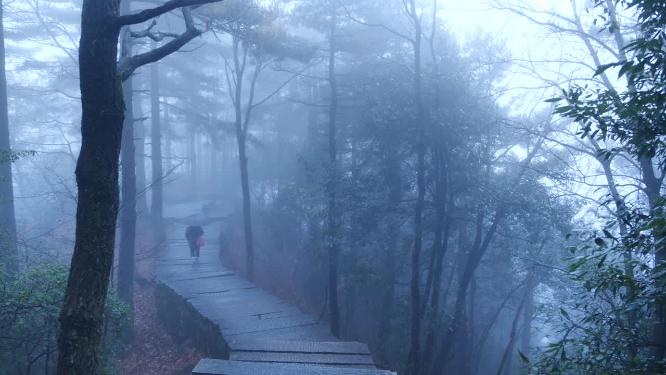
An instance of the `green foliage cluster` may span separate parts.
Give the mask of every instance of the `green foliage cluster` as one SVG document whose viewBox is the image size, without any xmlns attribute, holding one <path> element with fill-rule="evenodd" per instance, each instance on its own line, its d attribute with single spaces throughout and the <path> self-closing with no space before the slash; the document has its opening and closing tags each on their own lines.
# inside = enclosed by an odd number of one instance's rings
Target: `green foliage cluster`
<svg viewBox="0 0 666 375">
<path fill-rule="evenodd" d="M 57 353 L 58 316 L 64 296 L 68 274 L 67 268 L 60 265 L 42 265 L 18 275 L 14 278 L 0 272 L 0 374 L 53 374 Z M 127 307 L 110 291 L 106 311 L 107 317 L 106 321 L 102 370 L 103 375 L 118 373 L 114 363 L 115 355 L 121 347 L 120 334 L 123 327 L 129 322 Z"/>
<path fill-rule="evenodd" d="M 583 232 L 575 241 L 578 245 L 569 248 L 570 254 L 568 267 L 573 287 L 569 297 L 559 311 L 559 316 L 554 317 L 558 340 L 551 343 L 544 349 L 534 367 L 534 372 L 541 374 L 566 374 L 573 373 L 596 374 L 641 374 L 666 372 L 666 363 L 653 359 L 652 334 L 654 317 L 654 307 L 658 299 L 663 297 L 663 286 L 658 283 L 666 272 L 666 268 L 662 263 L 654 268 L 652 252 L 656 243 L 652 232 L 664 226 L 664 217 L 645 215 L 638 212 L 627 213 L 624 220 L 630 230 L 624 237 L 617 236 L 617 221 L 611 221 L 603 230 Z"/>
<path fill-rule="evenodd" d="M 638 37 L 628 44 L 623 52 L 627 59 L 601 66 L 597 71 L 597 75 L 605 72 L 611 68 L 618 68 L 618 78 L 626 77 L 628 84 L 626 90 L 595 90 L 577 85 L 562 93 L 568 104 L 558 106 L 556 112 L 576 120 L 582 125 L 582 134 L 597 136 L 604 139 L 610 138 L 618 141 L 634 153 L 652 157 L 656 155 L 664 156 L 666 127 L 666 0 L 632 0 L 619 2 L 628 10 L 636 12 L 639 27 Z M 619 26 L 603 17 L 607 24 L 606 31 L 613 33 Z M 604 1 L 596 0 L 596 6 L 608 11 Z"/>
<path fill-rule="evenodd" d="M 652 200 L 650 210 L 640 208 L 620 214 L 601 231 L 593 231 L 584 235 L 571 250 L 573 256 L 570 260 L 569 269 L 573 279 L 573 293 L 567 307 L 562 309 L 556 324 L 560 339 L 548 346 L 533 367 L 537 373 L 632 374 L 666 373 L 666 363 L 655 354 L 655 324 L 660 318 L 656 312 L 665 299 L 666 264 L 655 263 L 656 255 L 663 251 L 666 222 L 664 215 L 664 203 L 661 197 L 648 197 Z M 619 78 L 625 77 L 627 84 L 624 90 L 594 89 L 577 86 L 563 92 L 563 97 L 552 101 L 557 102 L 566 101 L 557 107 L 556 112 L 579 123 L 581 136 L 613 141 L 637 160 L 649 159 L 648 166 L 666 156 L 664 140 L 666 117 L 666 0 L 629 0 L 619 2 L 626 12 L 636 13 L 638 24 L 637 37 L 622 51 L 627 57 L 619 62 L 601 66 L 595 74 L 602 74 L 612 67 L 617 69 Z M 595 1 L 595 5 L 602 10 L 606 31 L 614 33 L 619 26 L 615 24 L 605 1 Z M 617 227 L 623 223 L 628 230 L 624 233 Z M 615 150 L 603 150 L 609 155 Z"/>
</svg>

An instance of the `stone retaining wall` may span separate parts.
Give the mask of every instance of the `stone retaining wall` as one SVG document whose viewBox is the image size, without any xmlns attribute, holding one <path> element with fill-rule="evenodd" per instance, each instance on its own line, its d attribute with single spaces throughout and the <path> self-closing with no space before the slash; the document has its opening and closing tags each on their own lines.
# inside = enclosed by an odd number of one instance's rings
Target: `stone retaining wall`
<svg viewBox="0 0 666 375">
<path fill-rule="evenodd" d="M 167 285 L 158 281 L 156 286 L 155 293 L 158 317 L 164 325 L 168 333 L 175 339 L 178 344 L 182 343 L 187 340 L 191 340 L 193 343 L 206 357 L 220 359 L 229 359 L 229 349 L 227 344 L 223 338 L 220 327 L 203 316 L 188 302 Z"/>
</svg>

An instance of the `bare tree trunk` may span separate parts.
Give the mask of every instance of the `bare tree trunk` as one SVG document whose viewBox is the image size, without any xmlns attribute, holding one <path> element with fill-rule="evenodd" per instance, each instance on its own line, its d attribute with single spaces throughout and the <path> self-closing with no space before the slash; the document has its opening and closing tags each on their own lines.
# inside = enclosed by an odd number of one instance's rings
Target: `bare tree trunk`
<svg viewBox="0 0 666 375">
<path fill-rule="evenodd" d="M 458 349 L 459 357 L 459 375 L 470 375 L 472 368 L 472 358 L 471 356 L 474 344 L 475 332 L 475 311 L 478 290 L 477 285 L 476 278 L 473 278 L 470 284 L 466 315 L 466 320 L 463 326 L 464 331 L 461 332 L 462 342 Z"/>
<path fill-rule="evenodd" d="M 493 327 L 496 323 L 501 313 L 515 292 L 522 287 L 522 282 L 521 284 L 508 293 L 503 300 L 500 305 L 495 311 L 490 319 L 488 323 L 481 332 L 474 354 L 475 358 L 476 358 L 472 372 L 472 374 L 477 374 L 482 360 L 486 357 L 483 356 L 483 349 Z M 522 315 L 525 317 L 525 314 Z"/>
<path fill-rule="evenodd" d="M 421 39 L 422 41 L 421 19 L 417 14 L 415 0 L 409 0 L 410 16 L 412 20 L 414 29 L 414 39 L 412 44 L 414 57 L 414 95 L 416 106 L 417 146 L 416 144 L 417 156 L 416 176 L 417 184 L 417 196 L 414 215 L 414 243 L 411 256 L 410 307 L 410 351 L 407 366 L 407 372 L 411 375 L 416 375 L 420 374 L 421 356 L 421 350 L 420 346 L 421 336 L 420 255 L 421 257 L 423 230 L 423 213 L 425 202 L 425 156 L 426 152 L 425 137 L 425 111 L 422 94 Z"/>
<path fill-rule="evenodd" d="M 189 131 L 188 137 L 188 150 L 189 154 L 188 158 L 189 172 L 189 178 L 190 182 L 191 190 L 195 196 L 198 194 L 199 190 L 197 182 L 197 170 L 198 166 L 197 161 L 197 156 L 196 137 L 197 133 L 194 128 Z"/>
<path fill-rule="evenodd" d="M 430 369 L 432 364 L 435 342 L 434 342 L 437 331 L 437 324 L 439 317 L 441 286 L 441 279 L 443 268 L 443 263 L 444 257 L 448 249 L 448 242 L 450 233 L 451 219 L 447 216 L 451 208 L 452 203 L 447 199 L 448 187 L 446 161 L 443 150 L 439 149 L 436 155 L 438 173 L 436 183 L 436 229 L 433 252 L 435 252 L 434 261 L 430 273 L 429 278 L 432 284 L 430 310 L 427 309 L 427 303 L 424 302 L 423 313 L 427 323 L 423 360 L 423 369 Z M 428 292 L 425 296 L 427 302 Z"/>
<path fill-rule="evenodd" d="M 148 207 L 146 195 L 146 191 L 147 185 L 145 159 L 146 152 L 145 147 L 146 132 L 143 117 L 141 95 L 132 95 L 133 101 L 133 107 L 135 116 L 138 116 L 138 122 L 136 117 L 134 122 L 135 152 L 135 163 L 137 195 L 137 210 L 141 216 L 148 212 Z"/>
<path fill-rule="evenodd" d="M 468 288 L 474 274 L 490 245 L 500 223 L 504 218 L 507 213 L 506 196 L 503 201 L 500 201 L 497 205 L 494 216 L 490 225 L 484 235 L 483 230 L 484 213 L 481 206 L 477 215 L 476 232 L 474 243 L 471 248 L 465 267 L 459 279 L 458 288 L 456 296 L 454 315 L 450 326 L 449 333 L 445 338 L 439 354 L 439 358 L 434 368 L 436 372 L 440 371 L 446 361 L 453 344 L 453 339 L 458 336 L 464 312 L 465 303 Z M 521 166 L 512 182 L 512 187 L 520 183 L 524 174 L 543 144 L 545 139 L 541 138 L 523 161 Z"/>
<path fill-rule="evenodd" d="M 121 85 L 116 66 L 118 37 L 119 32 L 113 24 L 118 14 L 118 2 L 84 0 L 82 11 L 81 36 L 79 50 L 79 64 L 82 110 L 82 145 L 76 169 L 78 192 L 75 244 L 64 302 L 60 315 L 61 329 L 59 337 L 59 345 L 57 374 L 62 375 L 80 375 L 97 373 L 103 318 L 113 254 L 118 206 L 118 172 L 123 120 L 123 103 Z"/>
<path fill-rule="evenodd" d="M 224 169 L 220 168 L 220 164 L 218 162 L 218 150 L 220 149 L 218 141 L 215 136 L 211 131 L 210 138 L 211 136 L 210 155 L 211 171 L 215 170 Z M 219 184 L 219 177 L 218 173 L 210 173 L 210 180 L 208 184 L 210 188 L 213 192 L 216 191 Z"/>
<path fill-rule="evenodd" d="M 521 335 L 520 351 L 526 356 L 529 356 L 531 348 L 532 334 L 532 323 L 535 309 L 534 294 L 537 283 L 535 281 L 533 277 L 528 279 L 527 289 L 525 296 L 525 305 L 523 311 L 523 319 Z"/>
<path fill-rule="evenodd" d="M 387 200 L 388 217 L 386 221 L 385 248 L 385 254 L 383 264 L 383 280 L 382 303 L 380 307 L 379 334 L 379 344 L 382 349 L 382 353 L 386 358 L 388 346 L 388 342 L 392 329 L 391 320 L 394 313 L 395 301 L 396 263 L 396 258 L 399 240 L 399 236 L 400 220 L 398 211 L 402 196 L 400 166 L 400 162 L 397 150 L 399 148 L 398 141 L 394 139 L 389 139 L 386 149 L 385 161 L 386 165 L 384 169 L 386 183 L 389 187 L 388 202 Z"/>
<path fill-rule="evenodd" d="M 83 0 L 81 20 L 81 37 L 79 45 L 79 71 L 82 109 L 81 132 L 81 148 L 76 168 L 76 178 L 78 190 L 75 243 L 64 300 L 59 319 L 60 323 L 57 375 L 98 374 L 98 359 L 103 331 L 104 310 L 113 261 L 116 224 L 119 202 L 118 173 L 124 114 L 122 79 L 127 77 L 138 67 L 172 53 L 201 32 L 193 28 L 193 21 L 188 9 L 182 9 L 188 31 L 151 53 L 136 55 L 136 59 L 118 64 L 118 40 L 121 26 L 140 23 L 177 7 L 183 3 L 171 1 L 146 13 L 119 17 L 119 2 L 114 0 Z M 192 0 L 188 4 L 211 2 L 216 0 Z"/>
<path fill-rule="evenodd" d="M 157 62 L 150 65 L 151 115 L 151 163 L 152 173 L 151 216 L 153 227 L 154 236 L 158 243 L 162 241 L 165 237 L 163 222 L 163 173 L 161 141 L 160 97 L 159 74 L 159 67 Z"/>
<path fill-rule="evenodd" d="M 382 301 L 380 309 L 378 342 L 382 350 L 382 355 L 387 356 L 388 342 L 392 329 L 391 320 L 394 312 L 395 298 L 395 290 L 396 260 L 395 260 L 398 238 L 398 226 L 396 223 L 397 219 L 392 217 L 387 227 L 387 231 L 386 252 L 384 260 Z"/>
<path fill-rule="evenodd" d="M 243 217 L 245 241 L 246 253 L 246 276 L 251 282 L 254 278 L 254 253 L 251 212 L 251 200 L 249 183 L 248 162 L 246 144 L 248 131 L 249 119 L 253 104 L 252 99 L 248 101 L 246 114 L 244 119 L 242 102 L 243 98 L 243 81 L 245 74 L 248 50 L 244 47 L 242 61 L 239 51 L 241 47 L 239 37 L 233 36 L 233 62 L 235 78 L 235 84 L 233 96 L 233 100 L 235 113 L 235 123 L 236 137 L 239 155 L 240 171 L 243 205 Z M 260 67 L 256 67 L 255 74 L 251 83 L 250 90 L 252 95 Z"/>
<path fill-rule="evenodd" d="M 120 232 L 118 266 L 117 290 L 119 298 L 129 306 L 130 316 L 133 316 L 134 308 L 133 298 L 135 263 L 136 211 L 136 184 L 135 161 L 134 124 L 133 99 L 133 83 L 131 77 L 123 84 L 123 93 L 125 108 L 121 147 L 122 185 L 120 215 Z M 127 28 L 123 33 L 121 56 L 130 56 L 132 48 L 132 41 Z M 129 13 L 132 0 L 123 0 L 121 4 L 121 11 L 124 15 Z M 132 323 L 124 333 L 124 339 L 128 341 L 132 340 Z"/>
<path fill-rule="evenodd" d="M 661 197 L 661 188 L 663 181 L 663 176 L 657 177 L 655 173 L 652 158 L 645 155 L 638 155 L 638 159 L 642 175 L 641 178 L 644 185 L 644 192 L 647 197 L 650 210 L 653 215 L 658 213 L 663 209 L 659 207 L 659 201 Z M 656 360 L 662 360 L 666 355 L 666 298 L 657 298 L 656 305 L 656 319 L 655 326 L 653 330 L 654 354 Z M 612 32 L 615 39 L 617 49 L 621 62 L 628 61 L 625 38 L 620 29 L 620 18 L 617 13 L 616 4 L 610 0 L 606 0 L 606 6 L 608 10 L 611 24 L 618 27 L 612 27 Z M 655 266 L 659 267 L 666 263 L 666 234 L 663 229 L 654 232 L 656 246 L 655 251 Z M 636 88 L 631 78 L 631 73 L 626 75 L 629 90 L 635 92 Z M 658 284 L 664 285 L 665 280 L 663 275 L 657 279 Z"/>
<path fill-rule="evenodd" d="M 620 234 L 621 239 L 626 242 L 629 231 L 626 220 L 627 210 L 624 197 L 619 193 L 612 169 L 612 159 L 608 158 L 600 153 L 602 150 L 597 141 L 592 137 L 587 137 L 596 152 L 595 157 L 602 167 L 610 194 L 615 204 L 615 214 Z M 627 278 L 626 284 L 630 300 L 635 296 L 634 285 L 633 281 L 634 277 L 634 271 L 630 246 L 629 245 L 623 255 L 624 267 L 624 271 Z M 629 357 L 633 359 L 638 353 L 638 349 L 634 342 L 628 342 L 627 347 Z M 629 328 L 635 327 L 638 317 L 635 311 L 629 313 L 627 324 Z"/>
<path fill-rule="evenodd" d="M 248 161 L 246 150 L 246 143 L 244 135 L 239 135 L 237 136 L 239 156 L 241 181 L 243 204 L 243 211 L 244 227 L 246 254 L 246 271 L 247 277 L 251 282 L 254 278 L 254 252 L 252 228 L 250 192 L 249 184 Z"/>
<path fill-rule="evenodd" d="M 11 150 L 9 129 L 8 108 L 7 89 L 5 61 L 4 22 L 3 23 L 4 3 L 0 0 L 0 119 L 0 251 L 0 262 L 4 263 L 5 270 L 11 275 L 18 273 L 18 250 L 16 240 L 16 228 L 13 185 L 11 158 Z"/>
<path fill-rule="evenodd" d="M 164 134 L 165 142 L 164 146 L 165 150 L 165 157 L 163 163 L 167 171 L 171 170 L 173 166 L 173 162 L 172 139 L 172 130 L 170 124 L 169 109 L 169 105 L 164 105 L 164 111 L 162 129 L 162 133 Z"/>
<path fill-rule="evenodd" d="M 340 337 L 340 316 L 338 298 L 338 269 L 340 245 L 338 235 L 339 219 L 337 209 L 337 180 L 338 176 L 337 155 L 337 128 L 336 120 L 338 100 L 336 74 L 335 70 L 336 58 L 335 30 L 337 21 L 334 8 L 332 15 L 329 36 L 329 48 L 328 71 L 329 90 L 328 136 L 329 160 L 327 188 L 328 199 L 327 216 L 327 238 L 326 245 L 328 252 L 329 274 L 328 287 L 329 307 L 331 332 L 335 337 Z"/>
<path fill-rule="evenodd" d="M 652 159 L 643 156 L 639 158 L 642 174 L 642 180 L 645 187 L 645 193 L 648 197 L 649 207 L 652 215 L 656 216 L 664 209 L 659 206 L 661 197 L 661 190 L 662 180 L 655 175 Z M 656 300 L 656 322 L 653 335 L 655 344 L 654 355 L 656 360 L 662 360 L 666 355 L 666 299 L 662 296 Z M 666 264 L 666 234 L 663 229 L 656 229 L 653 234 L 655 238 L 655 266 L 662 267 Z M 663 285 L 665 276 L 661 275 L 657 280 L 658 284 Z"/>
<path fill-rule="evenodd" d="M 518 323 L 522 314 L 523 309 L 528 298 L 528 294 L 531 293 L 529 286 L 532 282 L 531 280 L 528 280 L 526 290 L 523 297 L 520 302 L 513 319 L 510 332 L 509 339 L 501 360 L 500 364 L 498 368 L 497 375 L 501 375 L 506 372 L 510 370 L 508 364 L 511 356 L 514 350 L 515 342 L 516 337 L 518 328 Z M 531 273 L 527 278 L 532 278 Z"/>
</svg>

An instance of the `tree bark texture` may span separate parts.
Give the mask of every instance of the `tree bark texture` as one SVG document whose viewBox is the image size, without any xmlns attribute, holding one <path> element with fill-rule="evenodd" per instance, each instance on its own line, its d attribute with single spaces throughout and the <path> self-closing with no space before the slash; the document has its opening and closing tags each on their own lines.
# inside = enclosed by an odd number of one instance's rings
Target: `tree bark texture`
<svg viewBox="0 0 666 375">
<path fill-rule="evenodd" d="M 159 243 L 164 239 L 165 235 L 163 224 L 163 176 L 162 153 L 161 142 L 162 134 L 161 129 L 160 102 L 159 68 L 158 63 L 153 63 L 150 67 L 151 114 L 151 167 L 152 171 L 151 204 L 151 217 L 155 238 Z"/>
<path fill-rule="evenodd" d="M 61 375 L 97 374 L 99 350 L 102 334 L 103 315 L 112 263 L 119 196 L 118 185 L 118 172 L 123 120 L 123 105 L 121 81 L 117 75 L 117 48 L 119 31 L 115 21 L 119 12 L 119 1 L 102 1 L 84 0 L 82 10 L 81 37 L 79 47 L 79 65 L 82 111 L 82 143 L 76 170 L 78 197 L 76 220 L 75 244 L 64 302 L 60 316 L 61 327 L 57 373 Z"/>
<path fill-rule="evenodd" d="M 416 130 L 417 134 L 416 143 L 417 158 L 416 177 L 417 197 L 414 210 L 414 243 L 412 248 L 411 259 L 410 304 L 410 350 L 407 367 L 408 374 L 415 375 L 420 374 L 421 356 L 421 323 L 420 268 L 420 259 L 422 247 L 423 227 L 423 212 L 425 204 L 425 156 L 426 152 L 425 137 L 425 110 L 423 100 L 422 88 L 421 43 L 422 37 L 421 20 L 416 13 L 415 0 L 410 0 L 410 11 L 414 29 L 414 39 L 412 43 L 414 57 L 414 96 L 416 107 Z"/>
<path fill-rule="evenodd" d="M 470 251 L 459 279 L 453 318 L 449 330 L 448 334 L 444 335 L 444 339 L 433 368 L 435 372 L 440 372 L 448 359 L 450 351 L 453 346 L 456 337 L 458 337 L 461 329 L 465 311 L 465 303 L 470 282 L 471 282 L 475 272 L 487 251 L 500 224 L 508 212 L 506 199 L 497 203 L 497 207 L 490 224 L 484 233 L 484 221 L 485 213 L 480 205 L 477 215 L 475 239 Z M 523 161 L 517 173 L 510 186 L 517 186 L 521 181 L 524 174 L 543 144 L 545 139 L 541 138 Z"/>
<path fill-rule="evenodd" d="M 256 67 L 253 78 L 250 84 L 250 98 L 245 109 L 245 116 L 243 116 L 243 81 L 245 74 L 248 50 L 244 49 L 242 53 L 242 57 L 240 56 L 241 42 L 238 37 L 233 37 L 233 64 L 235 77 L 235 81 L 233 99 L 235 114 L 235 127 L 239 158 L 243 206 L 243 222 L 246 253 L 246 276 L 252 282 L 254 278 L 254 251 L 251 212 L 251 198 L 250 194 L 247 149 L 246 150 L 249 119 L 253 105 L 252 98 L 260 67 Z"/>
<path fill-rule="evenodd" d="M 0 0 L 0 154 L 0 158 L 5 160 L 0 160 L 0 262 L 4 263 L 5 269 L 11 276 L 18 272 L 18 250 L 16 240 L 16 228 L 12 170 L 10 155 L 11 151 L 8 112 L 8 104 L 5 59 L 4 26 L 3 18 L 4 6 L 2 0 Z"/>
<path fill-rule="evenodd" d="M 132 95 L 133 102 L 132 106 L 134 110 L 135 120 L 133 124 L 134 128 L 135 150 L 135 162 L 137 198 L 137 211 L 139 215 L 145 215 L 149 212 L 146 194 L 147 185 L 146 170 L 146 151 L 145 147 L 146 131 L 144 122 L 144 118 L 142 110 L 142 104 L 141 95 Z"/>
<path fill-rule="evenodd" d="M 79 71 L 82 111 L 81 124 L 81 147 L 75 173 L 78 193 L 74 250 L 64 300 L 59 319 L 61 324 L 58 340 L 58 352 L 57 375 L 98 374 L 98 360 L 103 329 L 104 310 L 113 260 L 116 223 L 119 206 L 118 170 L 124 117 L 123 90 L 117 62 L 120 27 L 143 22 L 166 12 L 180 7 L 213 2 L 218 0 L 170 0 L 159 6 L 134 14 L 119 16 L 119 0 L 82 0 L 81 35 L 79 46 Z M 183 9 L 183 13 L 189 32 L 156 50 L 125 63 L 126 77 L 137 68 L 143 64 L 155 61 L 176 49 L 200 31 L 193 30 L 190 10 Z"/>
<path fill-rule="evenodd" d="M 136 215 L 137 196 L 136 187 L 136 174 L 134 132 L 133 85 L 131 76 L 123 85 L 123 95 L 125 106 L 125 114 L 122 134 L 121 149 L 122 183 L 120 215 L 120 233 L 119 248 L 117 290 L 119 298 L 129 306 L 131 316 L 133 316 L 134 306 L 133 300 L 135 261 Z M 131 54 L 132 46 L 132 41 L 127 29 L 123 33 L 121 56 L 127 56 Z M 124 15 L 129 13 L 131 0 L 122 0 L 121 11 Z M 132 331 L 131 324 L 125 333 L 125 339 L 131 340 Z"/>
<path fill-rule="evenodd" d="M 337 209 L 337 180 L 338 176 L 337 155 L 337 126 L 336 121 L 338 102 L 337 85 L 335 68 L 336 58 L 335 32 L 337 20 L 334 9 L 329 34 L 328 79 L 329 85 L 328 138 L 329 166 L 327 188 L 328 199 L 327 212 L 327 239 L 326 243 L 329 260 L 329 289 L 328 294 L 329 300 L 330 326 L 332 334 L 340 338 L 340 316 L 338 296 L 338 277 L 339 255 L 340 249 L 338 227 L 339 219 Z"/>
</svg>

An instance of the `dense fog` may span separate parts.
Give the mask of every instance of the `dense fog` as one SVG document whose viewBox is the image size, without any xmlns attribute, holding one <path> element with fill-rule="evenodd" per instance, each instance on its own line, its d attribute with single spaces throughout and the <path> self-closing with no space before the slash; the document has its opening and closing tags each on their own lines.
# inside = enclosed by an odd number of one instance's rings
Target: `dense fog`
<svg viewBox="0 0 666 375">
<path fill-rule="evenodd" d="M 666 53 L 666 0 L 508 0 L 459 2 L 428 0 L 1 0 L 0 129 L 0 340 L 0 374 L 190 374 L 201 359 L 235 360 L 231 332 L 235 316 L 226 316 L 222 326 L 207 318 L 214 304 L 198 305 L 169 283 L 167 258 L 175 253 L 185 274 L 219 269 L 238 275 L 325 328 L 328 339 L 303 341 L 367 343 L 371 364 L 312 363 L 350 375 L 378 369 L 413 375 L 466 374 L 658 374 L 666 372 L 666 222 L 663 205 Z M 197 330 L 198 316 L 223 333 L 227 355 L 218 355 Z M 163 288 L 173 288 L 178 305 L 166 300 Z M 268 370 L 264 373 L 310 373 L 306 370 Z"/>
</svg>

